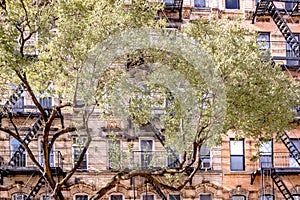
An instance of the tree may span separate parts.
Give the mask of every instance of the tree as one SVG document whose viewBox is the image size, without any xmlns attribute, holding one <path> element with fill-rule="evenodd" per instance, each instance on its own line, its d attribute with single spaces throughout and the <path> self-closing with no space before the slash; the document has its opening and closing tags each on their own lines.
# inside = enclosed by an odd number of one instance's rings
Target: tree
<svg viewBox="0 0 300 200">
<path fill-rule="evenodd" d="M 222 137 L 230 130 L 234 131 L 236 138 L 253 138 L 259 144 L 276 136 L 280 137 L 283 131 L 290 129 L 295 114 L 292 109 L 297 106 L 297 85 L 279 69 L 271 66 L 269 52 L 262 51 L 255 41 L 255 34 L 241 27 L 237 21 L 219 20 L 198 20 L 186 25 L 182 31 L 186 35 L 196 40 L 196 42 L 172 35 L 166 36 L 165 40 L 173 40 L 175 44 L 164 41 L 165 48 L 159 45 L 162 41 L 156 32 L 157 46 L 152 46 L 150 41 L 148 48 L 137 49 L 130 57 L 127 67 L 127 71 L 119 70 L 120 78 L 117 82 L 105 84 L 105 80 L 100 80 L 100 86 L 105 89 L 99 98 L 103 98 L 105 92 L 112 111 L 108 112 L 120 117 L 124 116 L 124 123 L 128 117 L 138 126 L 150 126 L 166 148 L 177 161 L 175 167 L 163 167 L 152 171 L 139 169 L 126 170 L 126 163 L 119 163 L 115 165 L 118 172 L 107 185 L 98 191 L 94 199 L 100 198 L 120 181 L 129 179 L 136 176 L 140 176 L 159 187 L 177 191 L 182 189 L 193 177 L 201 165 L 200 150 L 203 145 L 219 145 Z M 209 80 L 214 73 L 221 82 L 213 82 L 221 84 L 211 87 Z M 202 64 L 202 69 L 196 66 L 194 56 L 186 57 L 185 50 L 190 50 L 190 55 L 195 55 L 198 62 Z M 94 65 L 102 66 L 102 56 L 92 60 Z M 162 111 L 163 115 L 159 116 L 152 111 L 158 106 Z M 222 91 L 226 94 L 226 98 L 221 100 L 219 95 Z M 197 49 L 200 45 L 205 52 L 197 54 Z M 178 41 L 185 42 L 186 46 L 180 46 Z M 131 41 L 122 45 L 130 46 Z M 181 160 L 177 159 L 176 155 L 181 155 Z M 182 55 L 178 55 L 179 49 L 181 49 Z"/>
<path fill-rule="evenodd" d="M 89 52 L 100 42 L 115 32 L 119 30 L 153 24 L 155 15 L 160 6 L 159 4 L 152 4 L 138 0 L 133 2 L 131 6 L 125 9 L 123 1 L 96 1 L 92 0 L 82 1 L 73 0 L 67 1 L 45 1 L 19 0 L 17 1 L 1 1 L 0 54 L 0 64 L 1 94 L 7 93 L 12 85 L 25 88 L 41 116 L 43 127 L 42 132 L 43 138 L 42 143 L 44 162 L 42 166 L 38 161 L 27 142 L 22 139 L 15 122 L 14 116 L 10 112 L 9 107 L 4 108 L 2 115 L 7 117 L 15 130 L 2 127 L 0 129 L 18 141 L 26 151 L 33 162 L 41 172 L 51 188 L 55 198 L 63 199 L 61 188 L 72 176 L 82 161 L 92 139 L 87 130 L 87 140 L 75 165 L 62 180 L 56 181 L 51 171 L 49 159 L 50 152 L 57 139 L 63 135 L 77 130 L 77 126 L 65 127 L 55 132 L 49 143 L 50 129 L 57 114 L 63 108 L 77 105 L 75 89 L 77 85 L 77 75 Z M 45 110 L 38 100 L 38 95 L 46 93 L 63 101 L 50 110 Z M 88 130 L 87 120 L 90 113 L 86 113 L 82 126 Z"/>
<path fill-rule="evenodd" d="M 61 188 L 78 168 L 91 141 L 88 129 L 88 119 L 96 104 L 102 106 L 107 102 L 122 110 L 113 109 L 113 115 L 131 117 L 137 126 L 149 126 L 159 135 L 165 137 L 162 142 L 176 163 L 176 167 L 166 167 L 155 170 L 126 170 L 122 163 L 117 164 L 116 174 L 107 185 L 98 191 L 93 198 L 98 199 L 119 182 L 137 176 L 143 177 L 158 186 L 173 190 L 180 190 L 192 179 L 201 164 L 199 150 L 203 144 L 216 145 L 221 141 L 221 136 L 229 130 L 234 130 L 238 137 L 271 138 L 274 133 L 286 130 L 293 115 L 291 109 L 297 102 L 293 83 L 284 76 L 278 69 L 269 67 L 270 62 L 259 49 L 249 32 L 239 27 L 237 23 L 228 23 L 228 21 L 196 21 L 186 26 L 183 32 L 197 41 L 206 53 L 197 54 L 198 46 L 185 39 L 187 45 L 183 48 L 190 50 L 191 56 L 194 52 L 198 57 L 185 57 L 160 49 L 134 49 L 126 55 L 116 56 L 112 62 L 122 63 L 127 62 L 127 69 L 107 68 L 99 74 L 95 73 L 98 79 L 84 79 L 100 63 L 90 61 L 95 47 L 108 41 L 109 36 L 124 30 L 130 30 L 144 26 L 161 27 L 164 22 L 155 21 L 155 14 L 162 6 L 141 0 L 132 1 L 131 7 L 124 7 L 123 1 L 96 1 L 92 0 L 80 1 L 75 0 L 63 1 L 40 1 L 20 0 L 14 3 L 2 1 L 0 37 L 0 65 L 1 91 L 7 91 L 9 85 L 24 84 L 28 93 L 41 114 L 43 121 L 43 143 L 44 165 L 40 165 L 30 148 L 22 139 L 15 126 L 15 131 L 1 127 L 0 130 L 17 139 L 23 146 L 32 160 L 42 173 L 52 189 L 54 198 L 63 199 Z M 78 100 L 88 94 L 89 99 L 84 106 L 90 108 L 83 114 L 84 119 L 81 127 L 85 128 L 88 138 L 76 164 L 63 180 L 57 182 L 50 169 L 49 152 L 58 137 L 76 130 L 77 126 L 64 128 L 56 132 L 48 145 L 50 129 L 56 114 L 65 107 L 79 105 Z M 58 105 L 49 113 L 43 109 L 37 98 L 37 94 L 46 92 L 64 101 Z M 211 87 L 199 69 L 208 70 L 204 72 L 219 74 L 218 78 L 224 86 L 215 91 L 216 85 Z M 160 107 L 164 114 L 160 118 L 152 111 L 154 106 Z M 84 91 L 77 89 L 90 83 L 96 83 L 96 90 L 92 87 Z M 226 99 L 220 99 L 216 91 L 226 91 Z M 14 116 L 7 114 L 6 115 L 14 126 Z M 92 63 L 92 68 L 85 68 L 86 61 Z M 176 39 L 176 35 L 167 36 L 168 41 Z M 193 65 L 198 62 L 204 65 L 198 68 Z M 126 77 L 127 71 L 132 75 L 133 79 Z M 178 154 L 182 155 L 182 160 L 178 160 Z M 32 45 L 31 39 L 38 38 Z M 228 113 L 224 116 L 224 107 Z M 211 59 L 203 59 L 209 55 Z M 162 125 L 164 131 L 157 126 Z M 168 42 L 172 48 L 177 48 Z M 244 38 L 249 34 L 249 39 Z"/>
</svg>

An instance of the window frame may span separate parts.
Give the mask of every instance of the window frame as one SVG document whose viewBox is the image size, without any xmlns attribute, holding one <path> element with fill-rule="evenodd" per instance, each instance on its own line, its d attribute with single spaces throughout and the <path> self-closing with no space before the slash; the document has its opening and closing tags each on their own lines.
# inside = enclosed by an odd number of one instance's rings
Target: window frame
<svg viewBox="0 0 300 200">
<path fill-rule="evenodd" d="M 112 143 L 114 141 L 113 139 L 109 139 L 108 141 L 107 139 L 107 151 L 108 167 L 109 169 L 113 169 L 114 168 L 113 165 L 113 160 L 112 162 L 110 154 L 112 148 L 115 152 L 113 152 L 120 155 L 117 155 L 119 160 L 117 161 L 121 162 L 122 156 L 121 148 L 122 142 L 120 139 L 115 139 L 116 143 L 117 141 L 116 146 L 117 144 L 118 148 L 116 151 Z"/>
<path fill-rule="evenodd" d="M 274 195 L 270 194 L 263 194 L 265 195 L 261 195 L 260 200 L 269 200 L 269 198 L 267 199 L 264 198 L 266 197 L 272 197 L 271 200 L 274 200 Z"/>
<path fill-rule="evenodd" d="M 271 37 L 270 32 L 258 32 L 258 38 L 257 36 L 256 41 L 260 46 L 260 50 L 267 50 L 271 49 L 271 44 L 270 39 Z M 266 36 L 267 38 L 267 40 L 263 39 L 266 38 L 262 36 Z"/>
<path fill-rule="evenodd" d="M 269 168 L 273 167 L 273 140 L 269 140 L 271 141 L 261 143 L 261 145 L 259 147 L 260 156 L 259 161 L 259 167 L 262 168 Z M 263 145 L 267 144 L 266 143 L 270 143 L 271 147 L 270 146 L 270 150 L 266 151 L 261 151 L 265 149 L 265 147 Z M 264 166 L 263 167 L 263 163 L 268 163 Z M 267 160 L 267 162 L 262 162 L 265 160 Z"/>
<path fill-rule="evenodd" d="M 39 163 L 43 166 L 44 157 L 43 154 L 43 148 L 42 146 L 43 144 L 41 140 L 42 140 L 40 136 L 38 139 L 39 157 Z M 52 149 L 51 148 L 49 159 L 50 157 L 49 164 L 50 162 L 50 167 L 55 167 L 56 165 L 55 158 L 56 154 L 55 149 L 55 144 L 53 144 Z M 51 140 L 52 139 L 49 139 L 49 143 Z"/>
<path fill-rule="evenodd" d="M 193 8 L 199 9 L 200 8 L 208 8 L 208 1 L 206 0 L 193 0 Z"/>
<path fill-rule="evenodd" d="M 19 196 L 20 195 L 22 200 L 25 200 L 26 199 L 28 195 L 25 193 L 15 193 L 11 196 L 12 200 L 19 200 L 17 196 Z"/>
<path fill-rule="evenodd" d="M 11 149 L 10 153 L 11 151 L 10 159 L 12 158 L 17 150 L 21 144 L 17 139 L 13 138 L 12 139 L 10 143 L 10 151 Z M 23 154 L 19 154 L 23 157 L 21 157 L 22 161 L 17 163 L 19 164 L 14 166 L 15 167 L 27 167 L 27 153 L 25 149 L 24 150 Z M 16 142 L 18 143 L 14 144 L 12 143 Z"/>
<path fill-rule="evenodd" d="M 75 164 L 76 160 L 75 160 L 76 158 L 74 157 L 78 157 L 81 155 L 75 156 L 76 149 L 79 149 L 79 153 L 81 152 L 84 146 L 87 139 L 86 137 L 81 136 L 77 137 L 79 136 L 75 137 L 73 137 L 71 143 L 72 141 L 72 157 L 73 161 L 72 163 L 74 168 Z M 87 150 L 84 156 L 84 158 L 81 163 L 77 170 L 78 171 L 87 171 L 88 169 L 88 150 Z M 77 142 L 79 138 L 83 139 L 83 143 L 82 145 L 78 143 Z"/>
<path fill-rule="evenodd" d="M 286 41 L 286 57 L 290 57 L 295 58 L 293 57 L 297 58 L 297 57 L 288 43 Z M 286 60 L 286 64 L 289 65 L 299 65 L 300 60 L 299 62 L 299 60 Z M 298 33 L 293 33 L 296 38 L 298 41 L 299 43 L 300 39 L 300 34 Z M 300 46 L 300 43 L 299 44 Z"/>
<path fill-rule="evenodd" d="M 211 148 L 207 147 L 206 145 L 202 145 L 199 151 L 199 155 L 201 159 L 201 169 L 211 169 L 212 167 L 212 155 Z M 204 162 L 204 160 L 206 161 L 208 160 L 209 162 L 209 166 L 205 166 L 204 163 L 208 163 L 208 162 Z M 206 154 L 202 151 L 204 150 L 208 150 L 209 152 L 210 153 Z"/>
<path fill-rule="evenodd" d="M 229 146 L 230 156 L 230 170 L 233 171 L 245 171 L 245 143 L 244 139 L 236 140 L 234 138 L 230 138 Z M 236 143 L 237 142 L 242 142 L 242 154 L 232 154 L 232 153 L 231 149 L 233 148 L 232 143 Z M 235 167 L 237 166 L 233 166 L 233 163 L 232 158 L 241 158 L 242 164 L 242 166 L 238 168 Z"/>
<path fill-rule="evenodd" d="M 300 138 L 290 138 L 290 142 L 291 142 L 295 145 L 296 149 L 300 152 Z M 300 168 L 300 166 L 295 160 L 290 153 L 289 166 L 289 167 L 293 167 Z M 300 197 L 300 194 L 299 195 Z"/>
<path fill-rule="evenodd" d="M 146 137 L 148 138 L 139 138 L 139 147 L 140 157 L 139 155 L 140 159 L 140 166 L 143 168 L 147 167 L 151 167 L 151 165 L 150 165 L 152 160 L 154 156 L 155 142 L 153 138 Z M 150 141 L 152 142 L 152 146 L 150 147 L 153 147 L 149 150 L 144 150 L 142 147 L 142 141 Z"/>
</svg>

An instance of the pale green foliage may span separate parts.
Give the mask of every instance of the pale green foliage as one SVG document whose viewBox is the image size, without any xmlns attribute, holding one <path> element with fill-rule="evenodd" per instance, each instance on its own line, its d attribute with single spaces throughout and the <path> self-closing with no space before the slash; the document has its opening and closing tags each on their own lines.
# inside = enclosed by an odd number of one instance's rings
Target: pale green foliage
<svg viewBox="0 0 300 200">
<path fill-rule="evenodd" d="M 196 21 L 186 26 L 184 32 L 196 39 L 203 48 L 210 56 L 219 70 L 226 86 L 227 104 L 227 114 L 224 132 L 230 129 L 235 130 L 240 137 L 267 138 L 272 137 L 274 133 L 281 132 L 289 128 L 289 123 L 293 120 L 294 114 L 291 109 L 298 105 L 297 95 L 298 91 L 295 86 L 295 83 L 290 80 L 278 67 L 272 68 L 270 59 L 268 61 L 268 52 L 261 51 L 255 41 L 255 34 L 247 30 L 240 27 L 239 23 L 226 20 L 218 21 Z"/>
<path fill-rule="evenodd" d="M 86 60 L 90 51 L 109 36 L 121 30 L 145 26 L 150 26 L 154 25 L 154 19 L 157 9 L 161 8 L 161 4 L 151 4 L 145 1 L 139 0 L 134 1 L 130 7 L 126 8 L 122 0 L 109 1 L 81 0 L 51 1 L 46 4 L 37 5 L 30 0 L 19 0 L 15 2 L 11 1 L 6 3 L 6 10 L 2 9 L 3 18 L 2 16 L 0 31 L 0 67 L 1 77 L 9 83 L 14 84 L 21 81 L 16 76 L 16 72 L 25 76 L 34 90 L 38 92 L 47 90 L 47 86 L 50 81 L 54 83 L 55 87 L 55 91 L 47 91 L 63 99 L 71 98 L 68 94 L 73 94 L 76 87 L 76 79 L 78 71 L 80 71 L 82 63 Z M 33 55 L 37 53 L 39 58 L 29 59 L 27 55 Z"/>
</svg>

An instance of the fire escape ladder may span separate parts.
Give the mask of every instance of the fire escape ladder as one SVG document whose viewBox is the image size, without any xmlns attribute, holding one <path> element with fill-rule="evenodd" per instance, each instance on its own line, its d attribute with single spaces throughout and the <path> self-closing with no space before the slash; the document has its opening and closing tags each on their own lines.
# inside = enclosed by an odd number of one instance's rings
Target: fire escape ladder
<svg viewBox="0 0 300 200">
<path fill-rule="evenodd" d="M 273 168 L 271 171 L 271 177 L 273 181 L 274 182 L 281 193 L 286 200 L 294 200 L 293 196 L 292 195 L 284 183 L 279 175 L 277 174 L 275 169 Z"/>
<path fill-rule="evenodd" d="M 294 144 L 290 139 L 290 138 L 286 132 L 284 132 L 284 133 L 281 137 L 281 141 L 282 141 L 289 151 L 291 155 L 295 160 L 298 164 L 299 166 L 300 164 L 300 153 L 296 146 Z"/>
<path fill-rule="evenodd" d="M 28 145 L 36 135 L 38 131 L 41 127 L 43 122 L 41 116 L 39 116 L 32 127 L 30 129 L 26 134 L 26 135 L 23 139 L 24 143 Z M 18 161 L 25 151 L 25 148 L 21 145 L 19 145 L 19 146 L 15 152 L 14 153 L 11 159 L 8 164 L 10 166 L 16 166 Z"/>
<path fill-rule="evenodd" d="M 169 153 L 170 151 L 172 155 L 175 159 L 174 163 L 177 167 L 180 163 L 178 156 L 175 151 L 171 148 L 169 147 L 165 147 L 165 136 L 163 135 L 161 130 L 160 130 L 150 121 L 149 125 L 154 133 L 155 133 L 155 135 L 160 142 L 165 148 Z"/>
<path fill-rule="evenodd" d="M 9 98 L 4 105 L 3 109 L 5 112 L 9 112 L 13 107 L 19 99 L 24 91 L 25 91 L 25 87 L 24 84 L 20 84 L 14 92 Z"/>
<path fill-rule="evenodd" d="M 268 11 L 270 15 L 273 19 L 276 25 L 282 34 L 285 39 L 287 43 L 293 51 L 298 58 L 300 56 L 299 51 L 299 44 L 297 39 L 290 29 L 286 23 L 284 19 L 281 15 L 280 12 L 272 1 L 270 1 L 268 5 Z"/>
<path fill-rule="evenodd" d="M 41 176 L 36 184 L 33 188 L 30 193 L 26 199 L 26 200 L 30 200 L 34 199 L 34 198 L 37 194 L 43 185 L 45 185 L 45 180 L 43 176 Z"/>
<path fill-rule="evenodd" d="M 167 200 L 167 199 L 163 192 L 162 191 L 156 184 L 151 181 L 150 183 L 158 194 L 162 199 L 163 200 Z"/>
</svg>

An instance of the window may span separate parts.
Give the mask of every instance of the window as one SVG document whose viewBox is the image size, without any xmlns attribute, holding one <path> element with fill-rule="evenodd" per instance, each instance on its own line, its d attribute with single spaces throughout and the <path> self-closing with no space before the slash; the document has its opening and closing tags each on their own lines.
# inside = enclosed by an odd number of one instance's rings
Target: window
<svg viewBox="0 0 300 200">
<path fill-rule="evenodd" d="M 260 32 L 258 37 L 257 40 L 256 40 L 259 45 L 261 50 L 266 50 L 270 49 L 270 33 L 264 33 Z"/>
<path fill-rule="evenodd" d="M 15 157 L 15 161 L 14 166 L 17 167 L 25 167 L 26 165 L 26 153 L 25 149 L 21 146 L 19 145 L 21 145 L 18 140 L 14 139 L 13 138 L 11 145 L 11 158 L 14 157 Z"/>
<path fill-rule="evenodd" d="M 210 194 L 200 194 L 199 199 L 200 200 L 212 200 L 212 195 Z"/>
<path fill-rule="evenodd" d="M 16 102 L 14 106 L 13 107 L 13 111 L 16 112 L 24 112 L 24 96 L 21 96 Z"/>
<path fill-rule="evenodd" d="M 172 148 L 168 154 L 167 161 L 167 166 L 170 168 L 176 168 L 178 165 L 179 159 L 179 155 L 177 154 L 176 153 Z"/>
<path fill-rule="evenodd" d="M 261 200 L 273 200 L 274 199 L 273 196 L 274 195 L 268 194 L 261 196 Z"/>
<path fill-rule="evenodd" d="M 239 0 L 225 0 L 225 8 L 228 9 L 239 9 Z"/>
<path fill-rule="evenodd" d="M 109 168 L 115 168 L 115 169 L 119 167 L 121 163 L 120 164 L 121 158 L 121 149 L 120 140 L 108 140 L 108 158 Z"/>
<path fill-rule="evenodd" d="M 144 167 L 149 167 L 151 165 L 151 161 L 153 157 L 153 140 L 147 139 L 144 139 L 140 140 L 141 159 L 141 167 L 146 168 Z"/>
<path fill-rule="evenodd" d="M 88 195 L 75 195 L 75 200 L 88 200 Z"/>
<path fill-rule="evenodd" d="M 44 98 L 40 98 L 39 101 L 42 107 L 45 108 L 52 108 L 52 97 L 42 97 Z"/>
<path fill-rule="evenodd" d="M 181 198 L 180 194 L 169 194 L 168 196 L 168 200 L 181 200 Z"/>
<path fill-rule="evenodd" d="M 155 200 L 154 195 L 152 194 L 143 194 L 142 196 L 142 200 Z"/>
<path fill-rule="evenodd" d="M 294 200 L 300 200 L 300 194 L 294 194 L 293 196 Z"/>
<path fill-rule="evenodd" d="M 55 165 L 55 158 L 54 149 L 54 145 L 50 151 L 49 159 L 50 167 L 54 167 Z M 39 143 L 39 153 L 40 163 L 43 167 L 44 162 L 44 158 L 43 149 L 42 145 L 43 145 L 41 141 Z M 50 143 L 50 140 L 49 141 Z"/>
<path fill-rule="evenodd" d="M 294 3 L 286 2 L 285 4 L 285 8 L 287 12 L 298 11 L 298 3 Z M 295 7 L 295 11 L 294 9 Z"/>
<path fill-rule="evenodd" d="M 27 195 L 25 194 L 18 193 L 20 194 L 15 194 L 12 196 L 12 200 L 25 200 L 27 197 Z"/>
<path fill-rule="evenodd" d="M 232 198 L 232 200 L 246 200 L 246 197 L 242 195 L 233 195 Z"/>
<path fill-rule="evenodd" d="M 299 152 L 300 150 L 300 139 L 296 138 L 292 139 L 292 137 L 290 140 L 295 146 L 298 150 Z M 290 167 L 300 167 L 298 163 L 296 161 L 290 153 Z"/>
<path fill-rule="evenodd" d="M 84 137 L 76 137 L 71 141 L 73 142 L 72 146 L 73 154 L 74 165 L 76 164 L 80 156 L 85 144 L 86 140 L 86 138 Z M 87 151 L 78 169 L 79 170 L 87 170 Z"/>
<path fill-rule="evenodd" d="M 164 0 L 162 1 L 166 4 L 174 4 L 174 0 Z"/>
<path fill-rule="evenodd" d="M 47 195 L 43 195 L 41 198 L 41 200 L 52 200 L 53 198 L 51 196 Z"/>
<path fill-rule="evenodd" d="M 210 148 L 206 147 L 208 146 L 202 145 L 201 149 L 200 150 L 200 157 L 202 162 L 201 165 L 201 169 L 210 169 L 212 164 L 212 162 L 210 152 Z"/>
<path fill-rule="evenodd" d="M 296 57 L 297 57 L 288 43 L 286 43 L 286 56 L 291 58 Z M 296 60 L 294 60 L 290 59 L 285 62 L 289 65 L 297 65 L 299 64 L 299 60 L 294 59 Z M 299 36 L 298 34 L 294 34 L 295 38 L 296 36 L 297 41 L 299 41 Z"/>
<path fill-rule="evenodd" d="M 110 195 L 110 200 L 123 200 L 123 195 L 119 194 L 118 195 L 114 194 L 115 195 Z"/>
<path fill-rule="evenodd" d="M 245 170 L 244 163 L 244 140 L 238 140 L 230 139 L 230 167 L 232 171 L 241 171 Z"/>
<path fill-rule="evenodd" d="M 195 8 L 200 7 L 206 7 L 206 0 L 194 0 L 194 7 L 197 7 Z"/>
<path fill-rule="evenodd" d="M 268 141 L 268 142 L 261 143 L 260 148 L 259 146 L 259 151 L 261 155 L 260 158 L 259 163 L 260 161 L 260 167 L 263 168 L 271 168 L 273 166 L 273 162 L 272 145 L 272 141 Z"/>
</svg>

